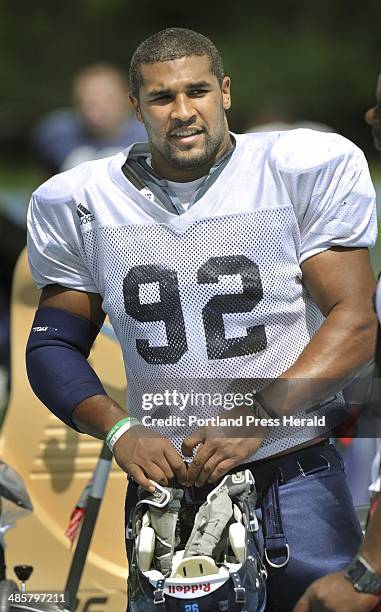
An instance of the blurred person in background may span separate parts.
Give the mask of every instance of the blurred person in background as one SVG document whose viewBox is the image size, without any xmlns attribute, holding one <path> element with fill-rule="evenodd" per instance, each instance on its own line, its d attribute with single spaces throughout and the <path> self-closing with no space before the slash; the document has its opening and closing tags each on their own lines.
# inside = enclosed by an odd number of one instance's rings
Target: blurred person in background
<svg viewBox="0 0 381 612">
<path fill-rule="evenodd" d="M 71 168 L 85 161 L 105 157 L 116 153 L 135 142 L 147 140 L 146 132 L 143 125 L 135 119 L 129 99 L 129 92 L 126 78 L 122 70 L 110 64 L 101 63 L 92 65 L 80 71 L 73 80 L 73 92 L 74 108 L 54 111 L 40 120 L 33 131 L 32 146 L 50 173 L 54 173 Z"/>
<path fill-rule="evenodd" d="M 314 582 L 306 591 L 295 607 L 294 612 L 366 612 L 377 609 L 381 610 L 381 478 L 381 439 L 378 439 L 378 451 L 375 457 L 372 468 L 372 476 L 373 480 L 370 490 L 372 494 L 372 506 L 370 522 L 365 538 L 356 557 L 347 570 L 326 576 Z M 365 117 L 366 122 L 372 127 L 373 140 L 376 148 L 381 152 L 381 72 L 377 83 L 376 96 L 377 104 L 366 112 Z M 380 327 L 376 353 L 376 376 L 380 377 L 381 367 L 381 338 Z M 381 320 L 381 280 L 379 280 L 375 302 L 379 320 Z"/>
<path fill-rule="evenodd" d="M 74 108 L 56 110 L 41 119 L 34 128 L 32 136 L 32 146 L 49 175 L 71 168 L 82 162 L 115 154 L 136 141 L 147 141 L 147 136 L 144 126 L 136 120 L 129 98 L 127 79 L 123 71 L 114 65 L 103 63 L 88 66 L 76 74 L 73 80 L 73 94 Z M 14 215 L 9 216 L 3 208 L 0 219 L 0 233 L 2 240 L 0 250 L 0 257 L 2 264 L 0 272 L 0 421 L 8 400 L 10 361 L 10 348 L 9 309 L 11 285 L 14 266 L 21 249 L 25 243 L 24 238 L 25 231 L 23 215 L 20 224 L 15 224 Z M 13 198 L 8 207 L 13 207 Z"/>
</svg>

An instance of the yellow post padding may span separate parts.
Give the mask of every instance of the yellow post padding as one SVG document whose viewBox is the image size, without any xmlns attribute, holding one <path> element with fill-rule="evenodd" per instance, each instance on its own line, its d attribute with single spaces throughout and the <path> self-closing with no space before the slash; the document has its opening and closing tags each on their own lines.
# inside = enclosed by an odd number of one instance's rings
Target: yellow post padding
<svg viewBox="0 0 381 612">
<path fill-rule="evenodd" d="M 79 434 L 65 426 L 34 396 L 27 379 L 25 365 L 25 347 L 39 296 L 31 278 L 25 250 L 16 265 L 13 285 L 11 315 L 11 340 L 12 362 L 11 395 L 0 439 L 0 456 L 22 476 L 34 506 L 34 515 L 20 520 L 15 529 L 10 530 L 6 537 L 7 547 L 6 551 L 7 577 L 14 579 L 13 566 L 19 564 L 34 565 L 34 572 L 28 583 L 28 590 L 49 591 L 63 591 L 73 552 L 65 535 L 71 513 L 94 468 L 101 449 L 101 442 L 84 434 Z M 117 612 L 125 610 L 127 566 L 124 545 L 124 505 L 126 477 L 114 462 L 100 511 L 79 592 L 80 603 L 76 612 Z M 111 397 L 123 405 L 126 382 L 120 346 L 112 338 L 99 334 L 90 356 L 90 361 Z"/>
</svg>

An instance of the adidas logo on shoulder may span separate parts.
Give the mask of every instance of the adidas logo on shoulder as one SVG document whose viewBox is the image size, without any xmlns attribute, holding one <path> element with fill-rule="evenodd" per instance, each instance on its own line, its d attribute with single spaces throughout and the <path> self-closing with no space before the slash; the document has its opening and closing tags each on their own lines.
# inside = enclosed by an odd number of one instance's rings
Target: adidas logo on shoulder
<svg viewBox="0 0 381 612">
<path fill-rule="evenodd" d="M 84 224 L 89 223 L 95 220 L 95 216 L 81 203 L 77 205 L 77 213 L 79 217 L 79 221 L 80 225 Z"/>
</svg>

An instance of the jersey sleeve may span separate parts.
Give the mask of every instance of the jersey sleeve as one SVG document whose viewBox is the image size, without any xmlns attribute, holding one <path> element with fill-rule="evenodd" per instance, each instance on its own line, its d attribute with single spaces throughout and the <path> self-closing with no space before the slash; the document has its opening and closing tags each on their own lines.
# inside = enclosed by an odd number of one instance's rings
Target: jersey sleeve
<svg viewBox="0 0 381 612">
<path fill-rule="evenodd" d="M 81 248 L 81 235 L 75 221 L 75 210 L 69 197 L 55 198 L 50 197 L 48 190 L 39 188 L 32 196 L 29 207 L 27 225 L 28 229 L 27 242 L 30 269 L 34 280 L 38 287 L 42 288 L 50 284 L 58 284 L 68 288 L 89 292 L 99 293 L 94 281 L 86 264 L 84 252 Z"/>
<path fill-rule="evenodd" d="M 366 160 L 361 150 L 348 140 L 336 134 L 325 134 L 308 130 L 297 130 L 303 133 L 296 135 L 294 145 L 296 153 L 292 153 L 284 158 L 281 170 L 291 198 L 298 221 L 301 239 L 300 252 L 300 264 L 312 256 L 335 246 L 348 247 L 373 247 L 376 241 L 377 233 L 376 199 Z"/>
</svg>

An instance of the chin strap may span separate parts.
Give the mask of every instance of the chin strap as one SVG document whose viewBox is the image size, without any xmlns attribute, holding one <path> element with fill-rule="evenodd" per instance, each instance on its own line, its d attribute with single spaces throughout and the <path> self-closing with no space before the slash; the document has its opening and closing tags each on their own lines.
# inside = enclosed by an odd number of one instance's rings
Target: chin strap
<svg viewBox="0 0 381 612">
<path fill-rule="evenodd" d="M 235 612 L 246 612 L 246 588 L 242 585 L 241 580 L 239 573 L 235 572 L 230 572 L 230 577 L 232 581 L 234 586 L 235 598 Z"/>
<path fill-rule="evenodd" d="M 156 585 L 156 589 L 153 592 L 153 602 L 156 607 L 155 606 L 155 611 L 161 612 L 165 612 L 166 610 L 166 605 L 165 601 L 164 588 L 166 577 L 163 578 L 158 580 Z"/>
</svg>

